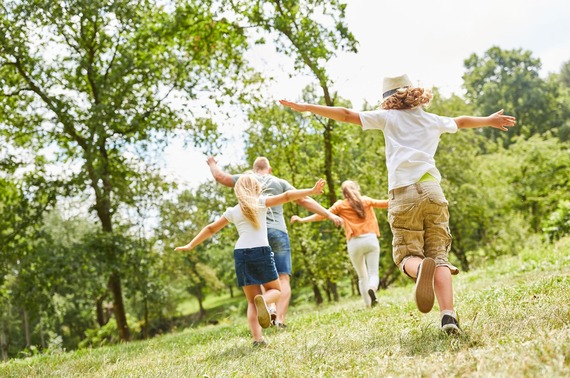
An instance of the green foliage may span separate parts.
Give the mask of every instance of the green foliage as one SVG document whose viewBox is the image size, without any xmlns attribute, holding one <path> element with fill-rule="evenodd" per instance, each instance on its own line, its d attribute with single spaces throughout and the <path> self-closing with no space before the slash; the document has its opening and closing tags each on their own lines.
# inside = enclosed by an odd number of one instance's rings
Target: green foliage
<svg viewBox="0 0 570 378">
<path fill-rule="evenodd" d="M 233 247 L 237 238 L 235 228 L 230 226 L 222 230 L 191 252 L 175 252 L 174 247 L 187 244 L 204 227 L 222 215 L 226 207 L 234 206 L 237 201 L 234 196 L 224 197 L 217 193 L 218 188 L 215 183 L 203 183 L 194 191 L 185 191 L 179 194 L 176 201 L 166 201 L 161 208 L 161 229 L 163 233 L 164 252 L 163 257 L 165 268 L 171 274 L 171 281 L 184 286 L 188 292 L 197 298 L 203 312 L 202 303 L 207 292 L 218 292 L 225 286 L 233 286 L 236 282 L 233 264 Z M 226 190 L 225 194 L 229 195 L 231 190 Z M 224 278 L 222 282 L 218 276 Z"/>
<path fill-rule="evenodd" d="M 80 342 L 78 346 L 80 349 L 96 347 L 101 347 L 107 345 L 112 345 L 120 342 L 118 329 L 116 319 L 111 319 L 106 325 L 92 329 L 85 330 L 85 338 Z M 136 321 L 137 319 L 129 315 L 127 317 L 132 329 L 135 333 L 140 332 L 142 326 Z"/>
<path fill-rule="evenodd" d="M 541 63 L 539 59 L 533 57 L 530 51 L 514 50 L 503 50 L 498 47 L 492 47 L 484 53 L 482 57 L 472 54 L 465 62 L 466 72 L 463 77 L 467 98 L 481 115 L 487 115 L 504 108 L 506 114 L 517 116 L 517 127 L 507 134 L 496 129 L 488 128 L 483 132 L 494 139 L 503 140 L 507 146 L 516 134 L 527 138 L 535 134 L 543 134 L 554 128 L 560 127 L 563 122 L 560 109 L 555 106 L 557 87 L 549 84 L 539 77 Z"/>
<path fill-rule="evenodd" d="M 570 200 L 562 200 L 558 203 L 558 207 L 550 215 L 547 219 L 543 220 L 542 227 L 548 240 L 556 241 L 562 237 L 570 234 Z"/>
</svg>

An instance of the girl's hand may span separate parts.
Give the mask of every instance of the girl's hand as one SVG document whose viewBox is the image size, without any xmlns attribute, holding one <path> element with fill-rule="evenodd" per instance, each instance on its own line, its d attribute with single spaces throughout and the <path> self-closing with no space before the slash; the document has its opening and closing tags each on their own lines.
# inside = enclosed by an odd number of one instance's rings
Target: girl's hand
<svg viewBox="0 0 570 378">
<path fill-rule="evenodd" d="M 326 180 L 325 182 L 322 178 L 317 181 L 312 189 L 312 193 L 317 194 L 322 194 L 324 190 L 325 184 L 326 186 Z"/>
<path fill-rule="evenodd" d="M 175 248 L 175 251 L 189 251 L 193 248 L 188 247 L 188 245 L 184 246 L 180 246 Z"/>
<path fill-rule="evenodd" d="M 299 221 L 300 223 L 301 219 L 299 216 L 295 215 L 293 215 L 290 220 L 290 223 L 293 224 L 298 221 Z"/>
<path fill-rule="evenodd" d="M 303 112 L 307 111 L 307 107 L 306 104 L 301 104 L 285 100 L 281 99 L 283 100 L 279 100 L 280 104 L 282 104 L 282 105 L 290 108 L 295 111 L 302 112 Z"/>
</svg>

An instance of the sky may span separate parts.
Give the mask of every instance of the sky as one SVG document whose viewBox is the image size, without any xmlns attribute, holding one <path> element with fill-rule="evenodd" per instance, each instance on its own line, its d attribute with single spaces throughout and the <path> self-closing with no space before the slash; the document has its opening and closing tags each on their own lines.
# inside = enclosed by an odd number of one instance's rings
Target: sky
<svg viewBox="0 0 570 378">
<path fill-rule="evenodd" d="M 533 57 L 542 60 L 541 77 L 560 70 L 562 64 L 570 60 L 570 0 L 480 0 L 476 1 L 444 0 L 420 1 L 348 0 L 346 12 L 346 21 L 349 29 L 359 42 L 358 53 L 341 53 L 327 63 L 327 71 L 334 82 L 331 89 L 350 101 L 356 111 L 366 102 L 377 105 L 384 76 L 407 74 L 415 84 L 426 87 L 438 87 L 444 96 L 462 93 L 462 77 L 465 71 L 464 60 L 474 53 L 480 56 L 494 45 L 504 50 L 519 49 L 531 51 Z M 247 55 L 252 64 L 268 76 L 274 76 L 277 80 L 271 84 L 266 98 L 277 100 L 284 98 L 295 101 L 299 99 L 303 88 L 315 80 L 309 76 L 288 77 L 293 71 L 290 59 L 275 53 L 271 45 L 257 48 Z M 175 139 L 165 152 L 166 175 L 189 189 L 212 178 L 206 162 L 206 155 L 191 146 L 183 146 L 183 142 Z M 235 123 L 227 119 L 221 129 L 229 140 L 221 155 L 216 157 L 221 168 L 231 163 L 245 163 L 243 130 L 248 126 L 238 119 Z"/>
</svg>

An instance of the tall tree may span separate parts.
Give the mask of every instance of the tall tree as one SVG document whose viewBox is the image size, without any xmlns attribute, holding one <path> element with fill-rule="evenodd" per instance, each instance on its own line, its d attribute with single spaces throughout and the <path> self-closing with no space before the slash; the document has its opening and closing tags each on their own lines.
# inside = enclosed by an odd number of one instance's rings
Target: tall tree
<svg viewBox="0 0 570 378">
<path fill-rule="evenodd" d="M 498 47 L 492 47 L 480 57 L 473 53 L 464 63 L 466 71 L 463 77 L 468 99 L 483 116 L 493 113 L 503 107 L 506 113 L 511 114 L 517 117 L 517 127 L 508 133 L 501 133 L 498 129 L 486 128 L 481 132 L 504 141 L 507 146 L 516 134 L 527 138 L 535 134 L 541 134 L 559 126 L 561 122 L 560 116 L 556 114 L 556 107 L 552 105 L 555 97 L 551 87 L 539 76 L 541 65 L 540 59 L 533 57 L 531 52 L 520 49 L 508 50 L 503 50 Z"/>
<path fill-rule="evenodd" d="M 200 93 L 232 93 L 228 87 L 237 74 L 245 72 L 242 56 L 247 45 L 241 29 L 217 15 L 218 7 L 209 1 L 178 1 L 164 5 L 161 1 L 64 0 L 56 2 L 46 0 L 16 1 L 1 4 L 0 27 L 0 130 L 12 143 L 34 150 L 51 145 L 56 147 L 55 163 L 73 162 L 73 169 L 68 172 L 66 184 L 78 190 L 90 193 L 94 210 L 108 241 L 97 258 L 104 258 L 107 263 L 108 289 L 113 296 L 114 309 L 121 340 L 129 340 L 129 331 L 123 301 L 122 274 L 120 250 L 112 241 L 115 230 L 113 219 L 121 204 L 131 205 L 131 187 L 138 177 L 134 168 L 144 156 L 148 145 L 161 140 L 180 125 L 186 130 L 202 132 L 216 129 L 211 122 L 201 121 L 179 103 L 194 100 Z"/>
<path fill-rule="evenodd" d="M 260 29 L 260 35 L 268 35 L 272 37 L 277 52 L 285 53 L 294 59 L 294 70 L 300 72 L 307 72 L 315 77 L 321 90 L 325 105 L 335 106 L 335 96 L 331 91 L 332 81 L 327 73 L 325 64 L 340 51 L 357 52 L 357 42 L 345 23 L 346 4 L 336 0 L 331 1 L 313 0 L 295 1 L 291 0 L 253 1 L 231 0 L 237 13 L 242 15 L 252 24 Z M 335 120 L 322 119 L 322 147 L 324 154 L 322 165 L 328 188 L 327 194 L 329 207 L 337 200 L 336 182 L 334 178 L 334 148 L 333 139 Z M 326 286 L 331 288 L 337 298 L 335 283 L 329 282 Z"/>
<path fill-rule="evenodd" d="M 324 65 L 340 51 L 357 52 L 357 42 L 345 23 L 346 4 L 336 0 L 331 1 L 313 0 L 296 1 L 292 0 L 282 0 L 264 1 L 256 0 L 254 1 L 232 1 L 238 14 L 242 14 L 254 25 L 273 37 L 275 47 L 277 52 L 284 53 L 294 58 L 294 70 L 301 72 L 308 72 L 315 77 L 322 92 L 322 97 L 325 105 L 335 106 L 335 96 L 331 91 L 332 82 Z M 323 120 L 322 125 L 323 146 L 324 154 L 323 167 L 328 189 L 328 201 L 331 206 L 336 200 L 336 183 L 333 179 L 334 174 L 333 157 L 333 129 L 335 124 L 334 120 Z"/>
</svg>

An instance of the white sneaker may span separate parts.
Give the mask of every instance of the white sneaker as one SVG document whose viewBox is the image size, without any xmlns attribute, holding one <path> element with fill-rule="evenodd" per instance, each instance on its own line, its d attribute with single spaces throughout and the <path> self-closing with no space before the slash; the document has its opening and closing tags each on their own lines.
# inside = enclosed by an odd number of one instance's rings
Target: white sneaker
<svg viewBox="0 0 570 378">
<path fill-rule="evenodd" d="M 415 300 L 418 308 L 422 313 L 429 313 L 433 307 L 435 298 L 434 289 L 434 277 L 436 266 L 435 261 L 430 258 L 424 258 L 418 269 L 418 273 L 415 286 L 414 293 Z"/>
<path fill-rule="evenodd" d="M 263 296 L 261 295 L 256 295 L 254 299 L 254 303 L 256 307 L 257 311 L 257 316 L 259 324 L 262 328 L 266 328 L 270 327 L 271 323 L 269 311 L 267 305 Z"/>
</svg>

